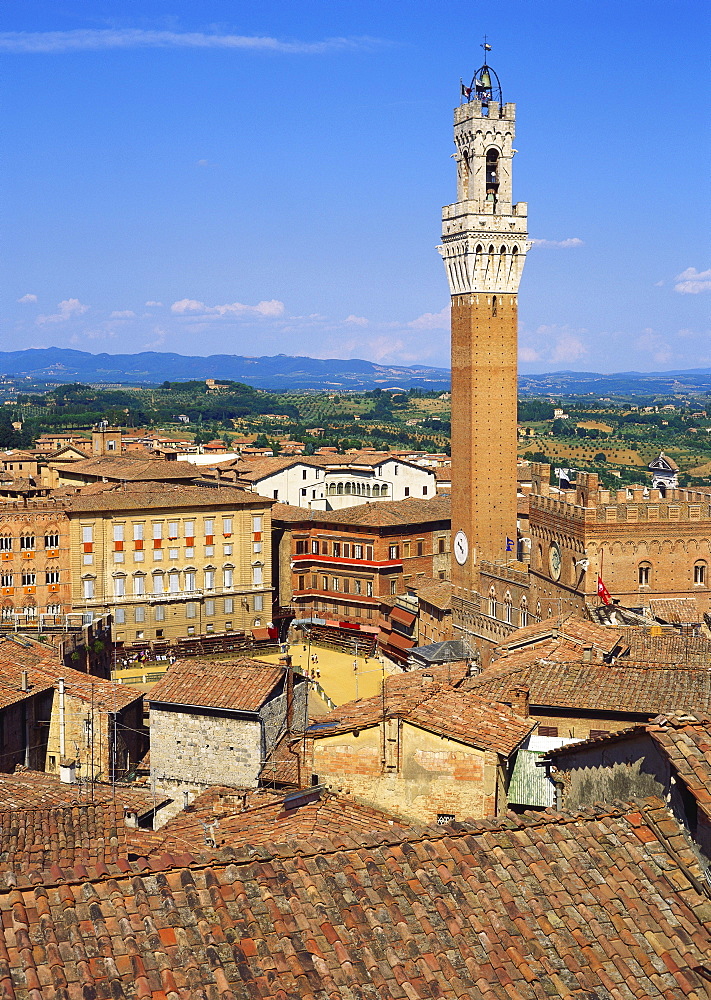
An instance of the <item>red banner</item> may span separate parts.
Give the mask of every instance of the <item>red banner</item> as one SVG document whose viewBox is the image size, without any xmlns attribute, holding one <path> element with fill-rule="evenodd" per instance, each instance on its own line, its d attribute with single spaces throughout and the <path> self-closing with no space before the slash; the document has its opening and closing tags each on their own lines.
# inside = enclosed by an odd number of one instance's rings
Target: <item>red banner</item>
<svg viewBox="0 0 711 1000">
<path fill-rule="evenodd" d="M 610 594 L 605 585 L 601 577 L 598 574 L 597 581 L 597 593 L 599 597 L 605 605 L 610 605 L 612 601 Z"/>
</svg>

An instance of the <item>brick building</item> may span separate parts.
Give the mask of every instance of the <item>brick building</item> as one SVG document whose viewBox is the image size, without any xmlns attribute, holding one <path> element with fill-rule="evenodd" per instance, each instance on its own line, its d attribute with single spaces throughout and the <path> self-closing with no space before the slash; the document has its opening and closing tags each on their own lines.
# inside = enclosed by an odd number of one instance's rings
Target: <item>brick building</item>
<svg viewBox="0 0 711 1000">
<path fill-rule="evenodd" d="M 70 535 L 65 500 L 42 499 L 25 502 L 0 503 L 0 615 L 3 622 L 20 624 L 36 622 L 39 614 L 61 615 L 69 611 L 72 605 L 70 570 Z"/>
<path fill-rule="evenodd" d="M 312 740 L 311 766 L 315 780 L 337 791 L 345 790 L 359 802 L 389 811 L 410 822 L 443 823 L 470 817 L 494 816 L 506 811 L 506 791 L 518 748 L 536 726 L 536 721 L 522 717 L 503 705 L 488 703 L 418 673 L 407 675 L 408 684 L 385 685 L 384 695 L 345 704 L 320 720 L 306 733 Z"/>
<path fill-rule="evenodd" d="M 176 800 L 174 807 L 165 812 L 166 817 L 183 808 L 184 794 L 190 799 L 210 785 L 229 785 L 241 788 L 253 788 L 258 785 L 265 762 L 287 730 L 304 730 L 306 722 L 307 681 L 284 667 L 247 659 L 235 661 L 205 661 L 192 659 L 174 663 L 150 695 L 151 781 L 158 790 Z"/>
<path fill-rule="evenodd" d="M 126 644 L 175 639 L 188 636 L 247 630 L 266 625 L 272 609 L 270 500 L 240 489 L 153 483 L 138 483 L 92 488 L 67 499 L 72 551 L 72 605 L 75 610 L 112 613 L 115 639 Z"/>
<path fill-rule="evenodd" d="M 447 578 L 449 571 L 450 531 L 448 497 L 437 497 L 432 499 L 372 503 L 337 512 L 312 511 L 278 504 L 273 508 L 274 554 L 278 579 L 278 603 L 283 607 L 291 605 L 297 619 L 334 620 L 336 624 L 377 626 L 379 620 L 389 618 L 396 596 L 405 594 L 409 585 L 419 578 Z"/>
</svg>

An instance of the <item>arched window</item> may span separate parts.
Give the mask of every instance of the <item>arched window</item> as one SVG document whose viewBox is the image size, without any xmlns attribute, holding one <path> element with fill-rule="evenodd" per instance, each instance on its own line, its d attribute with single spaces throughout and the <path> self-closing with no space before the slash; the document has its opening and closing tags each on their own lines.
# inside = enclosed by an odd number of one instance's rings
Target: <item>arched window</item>
<svg viewBox="0 0 711 1000">
<path fill-rule="evenodd" d="M 495 589 L 492 587 L 489 592 L 488 605 L 489 603 L 489 617 L 496 619 L 496 596 Z"/>
<path fill-rule="evenodd" d="M 10 552 L 12 549 L 12 544 L 13 540 L 11 534 L 4 532 L 0 534 L 0 551 L 5 552 Z"/>
<path fill-rule="evenodd" d="M 496 317 L 498 310 L 498 304 L 497 297 L 495 294 L 492 298 L 492 317 Z"/>
<path fill-rule="evenodd" d="M 694 584 L 698 586 L 707 586 L 707 566 L 705 561 L 701 560 L 694 563 Z"/>
<path fill-rule="evenodd" d="M 638 585 L 641 587 L 646 587 L 650 586 L 651 576 L 651 565 L 647 562 L 639 563 L 638 570 Z"/>
<path fill-rule="evenodd" d="M 13 617 L 14 613 L 14 607 L 11 601 L 3 604 L 0 613 L 0 617 L 2 621 L 11 621 Z"/>
<path fill-rule="evenodd" d="M 512 599 L 511 595 L 509 591 L 507 591 L 504 598 L 504 619 L 506 623 L 510 624 L 512 619 Z"/>
<path fill-rule="evenodd" d="M 345 494 L 350 496 L 351 492 L 351 484 L 352 483 L 348 482 L 345 485 Z M 339 493 L 340 491 L 340 483 L 339 485 Z"/>
<path fill-rule="evenodd" d="M 337 495 L 343 495 L 344 493 L 344 484 L 342 483 L 338 483 L 337 488 Z"/>
<path fill-rule="evenodd" d="M 486 156 L 486 173 L 485 177 L 486 187 L 486 201 L 496 204 L 499 186 L 499 154 L 498 150 L 492 148 L 487 151 Z"/>
<path fill-rule="evenodd" d="M 527 600 L 525 596 L 521 599 L 520 614 L 520 627 L 525 627 L 528 623 L 528 613 Z"/>
<path fill-rule="evenodd" d="M 372 488 L 372 496 L 375 497 L 379 497 L 380 495 L 380 488 L 378 484 L 374 484 Z"/>
<path fill-rule="evenodd" d="M 536 607 L 536 616 L 539 621 L 540 621 L 541 617 L 541 606 L 540 601 L 538 601 Z"/>
<path fill-rule="evenodd" d="M 381 497 L 389 495 L 388 494 L 389 489 L 388 484 L 382 484 L 381 487 L 381 492 L 380 490 Z"/>
</svg>

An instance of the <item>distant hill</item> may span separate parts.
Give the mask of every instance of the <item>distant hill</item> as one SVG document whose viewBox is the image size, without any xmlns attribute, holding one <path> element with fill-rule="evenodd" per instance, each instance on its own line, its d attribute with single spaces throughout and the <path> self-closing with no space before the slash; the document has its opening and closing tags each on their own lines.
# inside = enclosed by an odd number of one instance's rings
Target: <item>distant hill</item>
<svg viewBox="0 0 711 1000">
<path fill-rule="evenodd" d="M 397 387 L 448 390 L 450 379 L 449 370 L 425 366 L 399 366 L 381 365 L 362 360 L 317 359 L 279 355 L 271 357 L 246 357 L 231 355 L 187 356 L 171 353 L 146 352 L 126 355 L 94 354 L 69 349 L 46 348 L 0 353 L 0 373 L 12 376 L 29 376 L 36 381 L 50 381 L 102 383 L 119 383 L 131 385 L 156 384 L 165 380 L 176 381 L 209 378 L 236 380 L 272 392 L 338 389 L 364 390 Z"/>
<path fill-rule="evenodd" d="M 451 386 L 449 369 L 421 365 L 407 366 L 381 365 L 363 360 L 316 359 L 283 355 L 256 357 L 230 355 L 188 356 L 172 353 L 145 352 L 121 355 L 99 354 L 60 348 L 33 349 L 0 353 L 0 374 L 52 382 L 116 383 L 130 385 L 148 385 L 163 382 L 210 378 L 235 380 L 264 390 L 276 392 L 316 390 L 371 390 L 377 388 L 421 388 L 425 390 L 446 390 Z M 519 376 L 519 389 L 524 394 L 599 395 L 632 394 L 664 394 L 711 391 L 711 367 L 654 373 L 627 372 L 608 374 L 566 371 Z"/>
</svg>

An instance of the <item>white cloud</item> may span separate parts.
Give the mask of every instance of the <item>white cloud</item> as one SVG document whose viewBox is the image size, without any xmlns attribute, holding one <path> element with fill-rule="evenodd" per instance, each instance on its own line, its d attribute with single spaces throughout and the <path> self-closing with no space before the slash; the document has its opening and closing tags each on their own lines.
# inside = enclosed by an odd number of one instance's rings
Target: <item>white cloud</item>
<svg viewBox="0 0 711 1000">
<path fill-rule="evenodd" d="M 60 323 L 65 322 L 76 316 L 82 315 L 88 311 L 89 306 L 81 303 L 77 298 L 70 299 L 61 301 L 57 306 L 57 313 L 37 316 L 36 323 L 42 325 L 50 323 Z"/>
<path fill-rule="evenodd" d="M 149 300 L 145 302 L 145 306 L 148 307 L 162 307 L 163 303 L 159 301 L 158 301 Z"/>
<path fill-rule="evenodd" d="M 661 336 L 650 329 L 646 329 L 641 336 L 636 339 L 635 345 L 639 350 L 650 353 L 655 363 L 661 364 L 665 364 L 672 360 L 674 355 L 670 346 Z"/>
<path fill-rule="evenodd" d="M 183 299 L 172 303 L 170 312 L 182 316 L 217 317 L 222 318 L 227 317 L 256 316 L 268 318 L 275 318 L 284 315 L 284 304 L 277 300 L 260 301 L 257 305 L 251 306 L 237 302 L 223 305 L 208 306 L 203 302 L 191 299 Z"/>
<path fill-rule="evenodd" d="M 541 354 L 532 347 L 522 346 L 519 348 L 518 355 L 519 361 L 526 363 L 527 362 L 535 362 L 541 360 Z"/>
<path fill-rule="evenodd" d="M 367 326 L 369 324 L 369 320 L 365 317 L 358 316 L 351 314 L 345 318 L 344 323 L 351 325 L 363 327 Z"/>
<path fill-rule="evenodd" d="M 22 304 L 37 303 L 38 299 L 37 295 L 31 293 L 27 293 L 17 300 L 17 302 Z"/>
<path fill-rule="evenodd" d="M 573 248 L 585 245 L 584 241 L 579 238 L 568 238 L 560 241 L 543 239 L 532 239 L 531 242 L 533 246 L 548 248 Z"/>
<path fill-rule="evenodd" d="M 551 352 L 550 357 L 550 362 L 573 362 L 578 360 L 583 356 L 588 353 L 587 347 L 580 338 L 571 334 L 562 334 L 556 341 Z"/>
<path fill-rule="evenodd" d="M 439 313 L 425 313 L 406 324 L 410 329 L 424 330 L 430 330 L 449 329 L 450 321 L 450 306 L 445 306 Z"/>
<path fill-rule="evenodd" d="M 144 350 L 156 349 L 164 345 L 167 337 L 167 331 L 159 326 L 155 326 L 153 330 L 155 337 L 155 339 L 143 345 Z"/>
<path fill-rule="evenodd" d="M 111 312 L 110 319 L 127 319 L 136 317 L 136 313 L 131 310 L 120 310 Z"/>
<path fill-rule="evenodd" d="M 699 272 L 694 267 L 689 267 L 676 277 L 674 291 L 684 294 L 696 294 L 711 290 L 711 269 Z"/>
<path fill-rule="evenodd" d="M 384 43 L 380 40 L 368 37 L 335 37 L 313 42 L 295 40 L 287 41 L 268 36 L 252 36 L 199 32 L 182 32 L 121 28 L 117 29 L 79 29 L 64 31 L 34 32 L 0 32 L 0 51 L 15 54 L 60 53 L 65 52 L 149 48 L 229 49 L 234 50 L 313 55 L 339 51 L 371 49 Z"/>
</svg>

